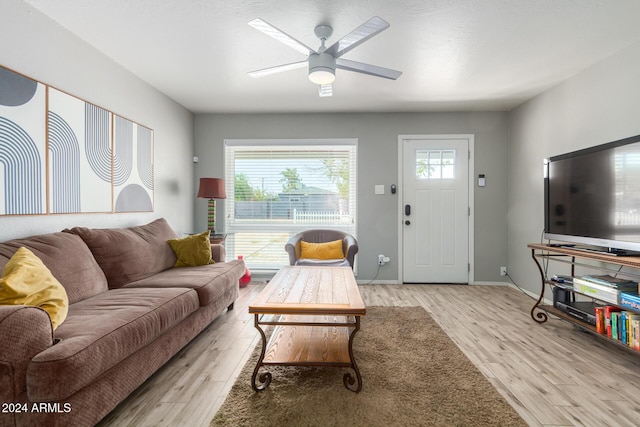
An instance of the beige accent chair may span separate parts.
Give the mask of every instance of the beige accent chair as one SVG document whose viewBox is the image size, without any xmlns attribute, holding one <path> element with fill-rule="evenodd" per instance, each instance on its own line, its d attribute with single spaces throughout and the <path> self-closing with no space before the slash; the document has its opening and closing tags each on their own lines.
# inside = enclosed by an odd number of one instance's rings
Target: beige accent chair
<svg viewBox="0 0 640 427">
<path fill-rule="evenodd" d="M 338 230 L 322 229 L 312 229 L 300 232 L 292 236 L 286 244 L 284 249 L 288 252 L 290 265 L 307 265 L 330 266 L 350 266 L 353 270 L 355 256 L 358 251 L 358 245 L 357 241 L 352 235 Z M 300 258 L 301 252 L 301 241 L 312 243 L 323 243 L 342 239 L 343 252 L 346 258 L 331 260 L 305 259 Z"/>
</svg>

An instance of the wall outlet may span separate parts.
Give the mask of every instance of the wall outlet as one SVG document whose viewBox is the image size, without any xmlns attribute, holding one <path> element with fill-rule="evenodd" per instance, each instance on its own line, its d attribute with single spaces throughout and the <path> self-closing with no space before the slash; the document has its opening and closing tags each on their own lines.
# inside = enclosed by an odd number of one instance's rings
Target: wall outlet
<svg viewBox="0 0 640 427">
<path fill-rule="evenodd" d="M 381 266 L 390 261 L 390 258 L 382 254 L 381 254 L 379 255 L 378 256 L 378 265 Z"/>
<path fill-rule="evenodd" d="M 502 276 L 506 276 L 507 274 L 507 268 L 506 266 L 502 266 L 501 268 L 500 266 L 500 275 Z"/>
</svg>

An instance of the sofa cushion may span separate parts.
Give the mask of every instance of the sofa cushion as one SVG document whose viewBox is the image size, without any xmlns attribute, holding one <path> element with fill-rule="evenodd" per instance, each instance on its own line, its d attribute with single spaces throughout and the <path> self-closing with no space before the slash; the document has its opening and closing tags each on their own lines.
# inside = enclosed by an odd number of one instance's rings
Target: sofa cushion
<svg viewBox="0 0 640 427">
<path fill-rule="evenodd" d="M 25 247 L 20 247 L 5 266 L 0 277 L 0 304 L 7 305 L 24 305 L 40 307 L 48 313 L 54 331 L 67 316 L 69 303 L 65 289 L 38 257 Z"/>
<path fill-rule="evenodd" d="M 205 232 L 182 238 L 169 239 L 167 242 L 176 255 L 177 259 L 175 267 L 198 266 L 202 265 L 213 264 L 212 254 L 210 240 L 210 229 Z"/>
<path fill-rule="evenodd" d="M 101 293 L 108 290 L 107 281 L 103 272 L 87 246 L 80 237 L 72 234 L 59 232 L 6 241 L 0 244 L 0 269 L 2 269 L 17 250 L 21 247 L 25 247 L 35 254 L 51 272 L 56 279 L 62 284 L 66 291 L 70 304 L 74 303 Z"/>
<path fill-rule="evenodd" d="M 177 237 L 165 219 L 161 218 L 145 225 L 126 228 L 102 229 L 94 229 L 83 227 L 76 227 L 66 231 L 80 236 L 89 248 L 106 276 L 110 289 L 118 288 L 127 283 L 145 278 L 172 267 L 176 262 L 176 256 L 166 241 Z"/>
<path fill-rule="evenodd" d="M 171 288 L 175 287 L 184 288 L 192 288 L 197 292 L 201 307 L 205 306 L 214 301 L 228 289 L 231 287 L 238 287 L 240 277 L 244 276 L 244 262 L 240 260 L 233 260 L 229 262 L 219 263 L 195 267 L 184 267 L 167 270 L 151 277 L 127 284 L 124 288 L 145 288 L 149 287 L 158 288 Z"/>
<path fill-rule="evenodd" d="M 62 401 L 135 352 L 148 344 L 198 309 L 198 299 L 196 293 L 191 289 L 164 288 L 148 289 L 115 289 L 71 305 L 67 319 L 55 332 L 54 337 L 61 341 L 35 356 L 30 363 L 27 370 L 27 389 L 30 401 Z"/>
</svg>

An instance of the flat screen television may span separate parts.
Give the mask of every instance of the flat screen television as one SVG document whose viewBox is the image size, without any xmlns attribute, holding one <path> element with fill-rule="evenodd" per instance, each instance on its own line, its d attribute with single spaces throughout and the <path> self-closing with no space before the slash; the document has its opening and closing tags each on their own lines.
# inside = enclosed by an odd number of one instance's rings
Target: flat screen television
<svg viewBox="0 0 640 427">
<path fill-rule="evenodd" d="M 545 191 L 545 219 L 544 238 L 549 240 L 594 246 L 613 254 L 629 254 L 640 251 L 640 135 L 552 157 L 546 162 Z"/>
</svg>

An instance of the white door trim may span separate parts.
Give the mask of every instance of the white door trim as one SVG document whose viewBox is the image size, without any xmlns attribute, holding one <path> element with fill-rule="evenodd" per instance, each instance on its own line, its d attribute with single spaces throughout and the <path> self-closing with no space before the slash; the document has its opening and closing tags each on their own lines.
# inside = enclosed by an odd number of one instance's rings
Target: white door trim
<svg viewBox="0 0 640 427">
<path fill-rule="evenodd" d="M 474 202 L 475 182 L 474 161 L 475 157 L 474 148 L 474 134 L 429 134 L 425 135 L 398 135 L 398 183 L 402 183 L 404 175 L 403 148 L 403 141 L 409 139 L 418 139 L 422 140 L 429 139 L 468 139 L 470 156 L 468 164 L 468 177 L 469 181 L 468 206 L 470 207 L 469 224 L 469 252 L 468 256 L 470 267 L 468 275 L 468 284 L 474 284 L 474 268 L 475 264 L 474 249 L 474 225 L 475 209 Z M 397 194 L 399 195 L 397 208 L 398 218 L 397 226 L 398 230 L 398 283 L 403 284 L 403 219 L 402 210 L 404 205 L 402 197 L 402 193 L 403 189 L 398 189 Z"/>
</svg>

